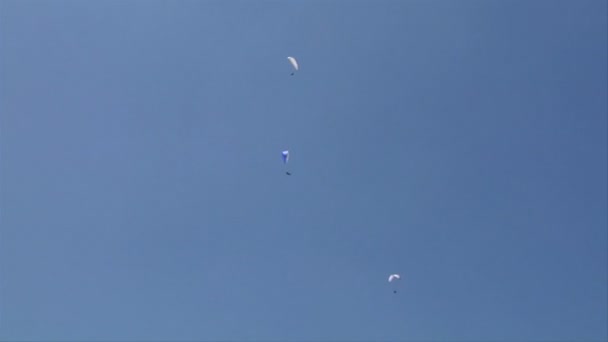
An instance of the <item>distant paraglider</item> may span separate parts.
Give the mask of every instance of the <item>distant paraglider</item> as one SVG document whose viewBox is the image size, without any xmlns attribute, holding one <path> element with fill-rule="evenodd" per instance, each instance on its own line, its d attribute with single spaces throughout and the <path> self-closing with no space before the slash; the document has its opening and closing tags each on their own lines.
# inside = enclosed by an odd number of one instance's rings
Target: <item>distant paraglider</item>
<svg viewBox="0 0 608 342">
<path fill-rule="evenodd" d="M 285 165 L 288 164 L 289 158 L 289 152 L 290 151 L 286 150 L 282 152 L 282 158 L 283 162 Z M 286 174 L 289 176 L 292 174 L 288 171 L 286 171 Z"/>
<path fill-rule="evenodd" d="M 397 281 L 401 278 L 399 274 L 390 274 L 388 278 L 388 282 L 393 284 L 393 293 L 395 294 L 397 293 L 396 286 Z"/>
<path fill-rule="evenodd" d="M 295 71 L 291 73 L 291 77 L 292 76 L 296 73 L 294 72 L 299 70 L 299 66 L 297 60 L 293 57 L 289 56 L 291 57 L 287 57 L 288 61 L 290 62 L 292 66 Z"/>
</svg>

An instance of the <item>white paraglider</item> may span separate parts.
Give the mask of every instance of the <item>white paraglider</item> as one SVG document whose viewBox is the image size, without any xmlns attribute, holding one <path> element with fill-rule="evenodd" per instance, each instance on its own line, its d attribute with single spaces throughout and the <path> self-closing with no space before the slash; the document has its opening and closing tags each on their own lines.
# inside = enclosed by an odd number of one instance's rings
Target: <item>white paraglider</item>
<svg viewBox="0 0 608 342">
<path fill-rule="evenodd" d="M 398 274 L 390 274 L 388 278 L 388 282 L 393 284 L 393 293 L 397 294 L 396 285 L 397 281 L 401 279 L 400 275 Z"/>
<path fill-rule="evenodd" d="M 287 164 L 289 160 L 289 152 L 290 151 L 286 150 L 282 152 L 282 159 L 284 164 Z M 286 171 L 286 174 L 290 176 L 292 174 L 288 171 Z"/>
<path fill-rule="evenodd" d="M 290 56 L 286 58 L 288 59 L 288 60 L 291 64 L 295 71 L 291 73 L 292 76 L 296 73 L 294 72 L 299 70 L 299 66 L 297 60 L 293 57 Z"/>
</svg>

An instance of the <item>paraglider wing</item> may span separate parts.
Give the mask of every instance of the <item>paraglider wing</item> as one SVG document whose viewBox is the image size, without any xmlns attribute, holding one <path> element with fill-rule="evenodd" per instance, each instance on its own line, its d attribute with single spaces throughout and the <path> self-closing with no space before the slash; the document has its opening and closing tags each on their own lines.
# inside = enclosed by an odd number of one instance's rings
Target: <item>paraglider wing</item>
<svg viewBox="0 0 608 342">
<path fill-rule="evenodd" d="M 299 70 L 299 66 L 297 60 L 293 57 L 287 57 L 288 60 L 296 71 Z"/>
<path fill-rule="evenodd" d="M 287 150 L 282 152 L 282 158 L 284 163 L 287 164 L 289 159 L 289 150 L 288 152 Z"/>
</svg>

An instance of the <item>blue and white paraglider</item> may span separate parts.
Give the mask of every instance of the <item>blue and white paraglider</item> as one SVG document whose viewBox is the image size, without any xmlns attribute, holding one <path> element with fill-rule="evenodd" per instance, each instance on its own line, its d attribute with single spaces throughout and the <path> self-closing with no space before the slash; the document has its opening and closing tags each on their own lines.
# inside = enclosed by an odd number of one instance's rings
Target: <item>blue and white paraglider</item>
<svg viewBox="0 0 608 342">
<path fill-rule="evenodd" d="M 396 285 L 401 278 L 402 277 L 398 274 L 391 274 L 390 276 L 389 274 L 388 281 L 390 283 L 392 283 L 393 289 L 393 293 L 397 294 L 397 285 Z"/>
<path fill-rule="evenodd" d="M 282 159 L 284 164 L 287 165 L 289 160 L 289 152 L 290 151 L 286 150 L 282 152 Z M 286 174 L 290 176 L 292 174 L 288 171 L 286 171 Z"/>
<path fill-rule="evenodd" d="M 293 57 L 289 56 L 287 58 L 289 62 L 292 66 L 294 70 L 291 74 L 292 77 L 295 73 L 295 72 L 299 70 L 299 66 L 297 60 Z"/>
</svg>

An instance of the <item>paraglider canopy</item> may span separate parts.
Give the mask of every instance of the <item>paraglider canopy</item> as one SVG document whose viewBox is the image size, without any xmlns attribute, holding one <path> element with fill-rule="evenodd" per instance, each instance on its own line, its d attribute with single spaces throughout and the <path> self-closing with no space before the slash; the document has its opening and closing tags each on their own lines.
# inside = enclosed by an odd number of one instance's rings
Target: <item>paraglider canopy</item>
<svg viewBox="0 0 608 342">
<path fill-rule="evenodd" d="M 293 57 L 289 56 L 291 57 L 287 57 L 288 60 L 292 66 L 297 72 L 299 70 L 299 66 L 297 60 Z M 294 75 L 294 72 L 292 72 L 291 75 Z"/>
<path fill-rule="evenodd" d="M 390 274 L 388 278 L 388 282 L 392 282 L 392 281 L 400 279 L 400 275 L 398 274 Z"/>
<path fill-rule="evenodd" d="M 282 158 L 284 163 L 287 164 L 289 159 L 289 152 L 290 151 L 286 150 L 282 152 Z"/>
</svg>

